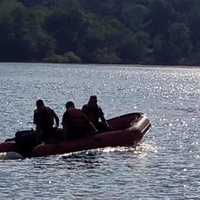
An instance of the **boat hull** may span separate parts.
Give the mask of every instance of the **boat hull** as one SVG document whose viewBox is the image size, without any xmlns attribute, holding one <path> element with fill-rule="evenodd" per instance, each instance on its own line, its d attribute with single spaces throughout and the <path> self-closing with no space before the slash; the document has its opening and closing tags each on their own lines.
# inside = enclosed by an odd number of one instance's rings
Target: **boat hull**
<svg viewBox="0 0 200 200">
<path fill-rule="evenodd" d="M 23 157 L 36 157 L 45 156 L 75 152 L 85 150 L 100 148 L 108 147 L 127 146 L 134 146 L 138 144 L 143 138 L 147 131 L 150 129 L 151 125 L 150 121 L 141 113 L 132 113 L 113 118 L 107 121 L 112 128 L 112 131 L 109 131 L 84 138 L 75 140 L 66 141 L 54 144 L 41 144 L 36 146 L 28 155 Z M 16 143 L 13 141 L 8 141 L 0 144 L 0 152 L 15 152 L 19 153 Z"/>
</svg>

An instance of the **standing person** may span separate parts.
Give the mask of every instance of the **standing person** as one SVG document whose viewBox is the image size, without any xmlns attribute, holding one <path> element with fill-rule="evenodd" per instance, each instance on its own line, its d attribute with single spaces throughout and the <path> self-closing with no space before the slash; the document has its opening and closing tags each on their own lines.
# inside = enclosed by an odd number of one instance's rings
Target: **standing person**
<svg viewBox="0 0 200 200">
<path fill-rule="evenodd" d="M 43 101 L 43 100 L 40 99 L 36 101 L 36 109 L 34 110 L 34 114 L 33 121 L 35 125 L 36 123 L 36 129 L 41 135 L 41 140 L 45 142 L 48 142 L 49 139 L 53 137 L 55 131 L 53 127 L 54 123 L 54 119 L 56 123 L 56 125 L 55 123 L 57 129 L 59 125 L 59 119 L 56 113 L 50 108 L 46 106 L 45 105 Z"/>
<path fill-rule="evenodd" d="M 104 116 L 104 114 L 100 106 L 98 106 L 97 101 L 97 96 L 93 95 L 94 96 L 90 96 L 90 98 L 87 104 L 82 107 L 82 112 L 85 113 L 88 118 L 95 126 L 99 131 L 103 131 L 108 130 L 110 129 L 109 125 L 106 120 Z"/>
<path fill-rule="evenodd" d="M 68 101 L 65 106 L 66 108 L 66 110 L 62 118 L 62 124 L 66 139 L 76 139 L 94 134 L 96 131 L 95 127 L 88 119 L 84 113 L 79 109 L 77 109 L 72 101 Z"/>
</svg>

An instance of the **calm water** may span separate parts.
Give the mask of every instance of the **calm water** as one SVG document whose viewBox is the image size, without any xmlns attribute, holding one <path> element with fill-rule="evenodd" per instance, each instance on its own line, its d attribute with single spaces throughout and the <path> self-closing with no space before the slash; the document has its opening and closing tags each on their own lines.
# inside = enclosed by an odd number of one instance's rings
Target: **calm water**
<svg viewBox="0 0 200 200">
<path fill-rule="evenodd" d="M 109 148 L 70 155 L 54 156 L 21 160 L 8 160 L 0 161 L 0 199 L 81 199 L 101 200 L 106 199 L 174 199 L 200 199 L 200 139 L 199 135 L 200 125 L 200 69 L 160 68 L 143 68 L 119 66 L 71 65 L 18 64 L 0 64 L 0 135 L 1 141 L 14 135 L 17 130 L 32 128 L 32 115 L 36 99 L 41 98 L 61 116 L 64 111 L 65 101 L 72 100 L 76 102 L 77 107 L 81 107 L 86 102 L 91 94 L 97 94 L 99 98 L 99 103 L 102 107 L 107 118 L 130 112 L 144 112 L 151 119 L 153 126 L 141 146 L 136 149 L 130 148 Z"/>
</svg>

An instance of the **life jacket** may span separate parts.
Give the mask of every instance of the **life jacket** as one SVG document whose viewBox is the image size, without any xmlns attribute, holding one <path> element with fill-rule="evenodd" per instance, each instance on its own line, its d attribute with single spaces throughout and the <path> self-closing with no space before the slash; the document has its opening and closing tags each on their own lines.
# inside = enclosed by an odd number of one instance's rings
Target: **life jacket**
<svg viewBox="0 0 200 200">
<path fill-rule="evenodd" d="M 83 114 L 81 110 L 74 108 L 73 109 L 67 110 L 63 116 L 63 127 L 67 127 L 67 134 L 69 137 L 70 138 L 79 138 L 83 136 L 88 135 L 91 133 L 91 127 L 88 120 L 87 120 L 85 115 Z"/>
<path fill-rule="evenodd" d="M 83 112 L 82 114 L 81 110 L 77 109 L 69 109 L 71 110 L 67 111 L 70 125 L 73 126 L 81 126 L 85 125 L 86 121 L 84 117 L 83 116 Z"/>
</svg>

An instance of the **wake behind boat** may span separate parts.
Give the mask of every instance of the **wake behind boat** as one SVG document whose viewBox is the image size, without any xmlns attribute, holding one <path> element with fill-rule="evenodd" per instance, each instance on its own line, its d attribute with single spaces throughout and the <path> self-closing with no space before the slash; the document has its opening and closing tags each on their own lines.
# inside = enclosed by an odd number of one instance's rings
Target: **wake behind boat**
<svg viewBox="0 0 200 200">
<path fill-rule="evenodd" d="M 37 145 L 28 152 L 23 152 L 17 143 L 16 137 L 12 140 L 7 140 L 1 143 L 0 144 L 0 153 L 6 157 L 14 157 L 19 158 L 34 157 L 47 156 L 51 155 L 62 154 L 80 151 L 92 149 L 108 147 L 129 146 L 135 146 L 140 143 L 151 126 L 149 119 L 145 117 L 143 113 L 130 113 L 107 120 L 108 124 L 112 127 L 112 131 L 108 131 L 79 139 L 73 140 L 67 140 L 59 142 L 56 142 L 52 144 L 41 144 Z"/>
</svg>

